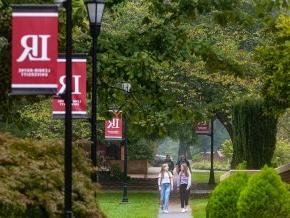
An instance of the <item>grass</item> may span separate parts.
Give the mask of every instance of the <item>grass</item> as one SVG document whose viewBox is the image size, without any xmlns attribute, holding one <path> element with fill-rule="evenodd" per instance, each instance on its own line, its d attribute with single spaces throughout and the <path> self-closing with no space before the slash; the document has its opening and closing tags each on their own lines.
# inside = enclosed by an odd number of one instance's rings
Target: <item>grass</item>
<svg viewBox="0 0 290 218">
<path fill-rule="evenodd" d="M 100 193 L 97 197 L 101 210 L 106 214 L 108 218 L 156 218 L 158 213 L 159 207 L 158 194 L 152 193 L 128 193 L 129 203 L 123 204 L 121 202 L 122 197 L 122 193 Z"/>
<path fill-rule="evenodd" d="M 199 183 L 208 183 L 209 179 L 209 172 L 192 172 L 192 182 Z M 226 172 L 215 172 L 215 179 L 216 183 L 219 183 L 219 179 L 221 175 L 225 173 Z"/>
<path fill-rule="evenodd" d="M 208 199 L 196 199 L 191 201 L 191 205 L 193 213 L 194 218 L 206 218 L 206 210 L 205 210 L 207 203 Z"/>
</svg>

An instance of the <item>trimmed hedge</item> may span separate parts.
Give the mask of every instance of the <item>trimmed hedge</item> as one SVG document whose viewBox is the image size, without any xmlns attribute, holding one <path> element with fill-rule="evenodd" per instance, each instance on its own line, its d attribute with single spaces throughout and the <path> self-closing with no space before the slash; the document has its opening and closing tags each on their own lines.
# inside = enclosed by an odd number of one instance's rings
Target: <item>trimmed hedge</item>
<svg viewBox="0 0 290 218">
<path fill-rule="evenodd" d="M 63 142 L 57 141 L 35 141 L 28 139 L 19 139 L 7 134 L 0 133 L 0 217 L 18 218 L 21 217 L 28 218 L 63 217 L 64 187 L 64 158 L 63 151 L 64 149 Z M 97 190 L 97 187 L 91 183 L 90 177 L 91 169 L 90 162 L 86 158 L 85 150 L 80 147 L 74 146 L 73 153 L 73 213 L 75 217 L 82 218 L 105 217 L 97 206 L 94 194 Z"/>
<path fill-rule="evenodd" d="M 240 218 L 249 218 L 247 217 L 258 218 L 262 217 L 265 218 L 290 218 L 290 193 L 287 189 L 286 185 L 282 182 L 280 177 L 275 170 L 267 167 L 264 167 L 261 173 L 254 175 L 250 178 L 249 182 L 246 188 L 241 192 L 238 203 L 238 214 Z"/>
<path fill-rule="evenodd" d="M 215 189 L 212 194 L 208 202 L 207 209 L 207 217 L 210 218 L 236 218 L 237 216 L 237 202 L 239 198 L 239 195 L 243 188 L 247 185 L 248 177 L 245 173 L 237 173 L 219 184 Z"/>
<path fill-rule="evenodd" d="M 275 148 L 276 141 L 277 125 L 277 119 L 275 115 L 269 112 L 265 112 L 265 102 L 261 99 L 256 99 L 251 97 L 247 97 L 242 99 L 234 104 L 233 109 L 233 124 L 234 128 L 233 143 L 233 151 L 232 168 L 236 168 L 236 166 L 246 160 L 248 170 L 249 169 L 261 169 L 265 164 L 270 165 L 272 160 Z"/>
</svg>

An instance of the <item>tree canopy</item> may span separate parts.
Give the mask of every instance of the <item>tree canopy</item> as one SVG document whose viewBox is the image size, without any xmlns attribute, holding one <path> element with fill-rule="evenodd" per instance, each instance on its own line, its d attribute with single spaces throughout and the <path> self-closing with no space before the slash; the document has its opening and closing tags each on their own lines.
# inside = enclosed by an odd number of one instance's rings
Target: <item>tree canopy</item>
<svg viewBox="0 0 290 218">
<path fill-rule="evenodd" d="M 283 59 L 279 58 L 287 48 L 287 29 L 288 15 L 282 13 L 288 8 L 287 1 L 211 0 L 198 0 L 194 1 L 182 0 L 161 1 L 157 0 L 142 1 L 122 0 L 107 1 L 98 44 L 98 58 L 99 62 L 98 79 L 98 97 L 99 117 L 107 115 L 107 111 L 111 105 L 123 105 L 125 97 L 119 87 L 120 82 L 127 81 L 132 82 L 133 90 L 128 103 L 122 109 L 130 114 L 130 124 L 142 130 L 142 134 L 152 137 L 159 137 L 171 133 L 172 126 L 185 125 L 193 125 L 201 120 L 208 119 L 216 114 L 232 136 L 231 117 L 231 107 L 233 102 L 243 96 L 263 96 L 268 101 L 272 108 L 280 112 L 289 106 L 289 73 L 287 69 L 287 58 Z M 3 106 L 0 112 L 4 121 L 17 123 L 19 112 L 24 105 L 42 101 L 44 97 L 8 97 L 10 78 L 10 65 L 11 3 L 51 3 L 52 1 L 37 0 L 13 1 L 1 0 L 0 28 L 1 74 L 1 102 Z M 74 51 L 90 53 L 91 43 L 87 17 L 83 2 L 74 0 L 73 4 L 74 10 L 74 26 L 73 31 Z M 59 50 L 63 52 L 65 43 L 65 21 L 64 17 L 65 11 L 61 11 L 60 16 Z M 88 87 L 90 91 L 91 85 L 91 62 L 89 62 Z M 273 63 L 274 59 L 281 61 Z M 273 49 L 278 52 L 271 53 Z"/>
</svg>

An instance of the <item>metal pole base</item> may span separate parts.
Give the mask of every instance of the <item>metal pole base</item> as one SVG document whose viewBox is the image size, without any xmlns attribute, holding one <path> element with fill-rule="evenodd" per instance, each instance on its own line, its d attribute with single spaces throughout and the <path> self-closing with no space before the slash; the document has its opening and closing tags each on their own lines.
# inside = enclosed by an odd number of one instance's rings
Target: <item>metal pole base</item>
<svg viewBox="0 0 290 218">
<path fill-rule="evenodd" d="M 65 211 L 65 218 L 72 218 L 72 211 Z"/>
<path fill-rule="evenodd" d="M 123 187 L 123 194 L 122 199 L 122 203 L 128 203 L 128 195 L 127 188 L 127 184 L 125 183 Z"/>
<path fill-rule="evenodd" d="M 92 172 L 91 175 L 91 179 L 93 183 L 97 183 L 98 181 L 98 176 L 97 172 Z"/>
<path fill-rule="evenodd" d="M 212 168 L 210 171 L 209 182 L 207 183 L 211 185 L 215 184 L 215 180 L 214 171 Z"/>
</svg>

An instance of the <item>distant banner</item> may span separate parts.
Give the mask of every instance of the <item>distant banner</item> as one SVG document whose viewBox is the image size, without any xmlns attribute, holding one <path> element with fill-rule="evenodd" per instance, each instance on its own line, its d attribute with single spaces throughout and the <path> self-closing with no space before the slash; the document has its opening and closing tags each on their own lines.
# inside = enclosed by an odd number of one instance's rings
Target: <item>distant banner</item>
<svg viewBox="0 0 290 218">
<path fill-rule="evenodd" d="M 123 138 L 123 127 L 122 112 L 113 112 L 113 116 L 112 120 L 106 120 L 105 123 L 105 139 L 108 140 L 122 140 Z"/>
<path fill-rule="evenodd" d="M 210 123 L 208 122 L 202 122 L 198 123 L 195 129 L 196 134 L 203 135 L 209 135 L 211 131 L 210 127 Z"/>
<path fill-rule="evenodd" d="M 43 94 L 55 94 L 57 89 L 56 78 L 58 47 L 58 11 L 57 6 L 37 5 L 18 5 L 13 7 L 12 16 L 12 82 L 11 86 L 12 90 L 11 94 L 18 95 Z"/>
<path fill-rule="evenodd" d="M 86 105 L 86 57 L 83 55 L 73 55 L 72 62 L 72 119 L 78 119 L 87 118 Z M 66 65 L 66 61 L 65 57 L 60 57 L 58 60 L 58 81 L 57 96 L 54 97 L 53 102 L 53 119 L 65 119 L 65 100 L 60 97 L 64 95 L 66 87 L 66 78 L 65 73 Z"/>
</svg>

